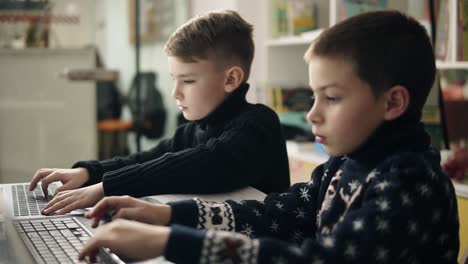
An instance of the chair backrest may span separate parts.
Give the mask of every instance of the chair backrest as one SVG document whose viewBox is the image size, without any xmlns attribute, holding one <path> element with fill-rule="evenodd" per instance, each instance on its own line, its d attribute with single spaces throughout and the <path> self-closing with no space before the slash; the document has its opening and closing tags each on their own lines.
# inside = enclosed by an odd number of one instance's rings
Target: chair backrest
<svg viewBox="0 0 468 264">
<path fill-rule="evenodd" d="M 156 87 L 156 79 L 157 77 L 155 72 L 144 72 L 140 74 L 139 82 L 140 86 L 140 100 L 137 102 L 136 86 L 137 76 L 134 77 L 128 96 L 128 103 L 133 117 L 134 129 L 136 125 L 141 133 L 148 138 L 152 139 L 156 139 L 162 136 L 164 132 L 166 120 L 166 111 L 162 94 Z M 137 105 L 139 102 L 141 109 L 141 113 L 137 113 Z"/>
<path fill-rule="evenodd" d="M 97 120 L 114 119 L 119 119 L 121 115 L 122 109 L 122 99 L 117 87 L 114 81 L 97 81 L 96 84 L 97 113 Z"/>
</svg>

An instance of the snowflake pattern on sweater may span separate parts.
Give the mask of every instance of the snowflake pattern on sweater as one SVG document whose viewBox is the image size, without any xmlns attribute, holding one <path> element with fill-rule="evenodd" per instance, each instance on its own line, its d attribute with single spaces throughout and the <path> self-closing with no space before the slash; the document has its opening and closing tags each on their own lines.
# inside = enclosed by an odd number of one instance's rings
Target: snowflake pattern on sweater
<svg viewBox="0 0 468 264">
<path fill-rule="evenodd" d="M 285 193 L 268 195 L 263 202 L 253 201 L 215 203 L 198 200 L 175 203 L 171 205 L 176 215 L 172 222 L 177 224 L 178 207 L 182 204 L 195 207 L 199 218 L 197 222 L 211 223 L 208 230 L 203 239 L 202 251 L 210 250 L 211 257 L 220 260 L 229 245 L 218 238 L 226 236 L 225 231 L 237 232 L 236 237 L 242 244 L 255 245 L 255 250 L 231 248 L 237 257 L 229 263 L 432 263 L 456 263 L 459 245 L 457 204 L 454 189 L 449 178 L 440 169 L 440 155 L 436 149 L 429 147 L 425 151 L 411 152 L 396 152 L 371 165 L 351 157 L 333 157 L 315 169 L 309 182 L 295 184 Z M 217 226 L 209 213 L 212 208 L 218 208 L 219 212 L 233 212 L 228 214 L 222 214 L 223 221 L 216 220 Z M 199 263 L 219 263 L 206 257 L 201 257 Z M 175 242 L 167 246 L 173 250 L 180 241 Z M 229 226 L 223 224 L 231 222 L 235 224 Z M 222 243 L 214 248 L 213 243 Z M 176 261 L 183 263 L 183 258 Z"/>
</svg>

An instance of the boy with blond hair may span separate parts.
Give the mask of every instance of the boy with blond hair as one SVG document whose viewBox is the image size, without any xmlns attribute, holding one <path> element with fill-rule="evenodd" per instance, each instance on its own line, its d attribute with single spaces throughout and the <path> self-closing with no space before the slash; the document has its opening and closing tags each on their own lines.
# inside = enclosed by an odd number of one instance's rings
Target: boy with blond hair
<svg viewBox="0 0 468 264">
<path fill-rule="evenodd" d="M 266 193 L 284 191 L 290 186 L 288 161 L 284 139 L 278 117 L 273 111 L 264 105 L 248 103 L 245 97 L 249 87 L 247 82 L 254 53 L 254 46 L 252 36 L 252 26 L 233 11 L 218 11 L 196 17 L 180 27 L 169 39 L 165 48 L 174 85 L 172 93 L 180 110 L 189 122 L 178 127 L 173 138 L 161 141 L 157 146 L 147 151 L 103 161 L 82 161 L 75 164 L 72 169 L 40 169 L 34 176 L 31 183 L 32 191 L 40 180 L 45 193 L 49 184 L 54 181 L 61 181 L 63 185 L 53 199 L 48 203 L 43 212 L 48 214 L 57 210 L 60 215 L 79 208 L 84 208 L 92 206 L 105 196 L 118 195 L 144 196 L 168 193 L 217 193 L 230 191 L 247 186 L 252 186 Z"/>
</svg>

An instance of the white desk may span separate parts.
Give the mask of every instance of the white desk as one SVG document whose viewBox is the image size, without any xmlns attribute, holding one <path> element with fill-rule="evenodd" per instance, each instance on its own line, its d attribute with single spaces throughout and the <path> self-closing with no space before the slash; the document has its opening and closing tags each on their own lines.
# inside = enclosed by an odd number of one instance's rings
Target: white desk
<svg viewBox="0 0 468 264">
<path fill-rule="evenodd" d="M 14 228 L 10 219 L 11 217 L 6 214 L 6 210 L 4 210 L 3 191 L 4 187 L 9 185 L 0 184 L 0 211 L 0 264 L 15 263 L 29 264 L 35 263 L 29 253 L 29 252 Z M 194 195 L 190 194 L 180 195 L 163 195 L 149 196 L 164 203 L 170 201 L 188 199 L 195 197 L 198 197 L 205 200 L 218 201 L 223 201 L 229 199 L 237 201 L 250 199 L 259 200 L 264 200 L 265 194 L 253 188 L 248 187 L 234 192 L 208 195 Z M 170 264 L 163 257 L 140 262 L 136 262 L 139 264 Z M 74 216 L 93 233 L 95 231 L 90 226 L 90 221 L 82 216 Z"/>
</svg>

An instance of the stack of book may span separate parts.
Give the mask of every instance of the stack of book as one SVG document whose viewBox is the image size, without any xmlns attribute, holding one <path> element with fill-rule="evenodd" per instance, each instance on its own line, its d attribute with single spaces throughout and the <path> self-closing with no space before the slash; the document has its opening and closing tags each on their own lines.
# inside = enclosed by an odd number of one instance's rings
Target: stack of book
<svg viewBox="0 0 468 264">
<path fill-rule="evenodd" d="M 279 113 L 284 112 L 305 112 L 309 111 L 312 106 L 313 102 L 311 98 L 312 94 L 310 88 L 303 86 L 272 86 L 267 89 L 268 98 L 266 99 L 268 100 L 267 104 L 272 107 L 275 111 Z"/>
<path fill-rule="evenodd" d="M 307 120 L 305 115 L 311 108 L 313 104 L 312 95 L 310 88 L 303 86 L 295 87 L 297 86 L 272 86 L 267 89 L 267 100 L 266 104 L 276 111 L 279 117 L 281 123 L 286 130 L 284 135 L 288 138 L 300 138 L 304 140 L 308 140 L 312 138 L 311 125 Z"/>
<path fill-rule="evenodd" d="M 317 28 L 317 10 L 316 5 L 313 0 L 273 0 L 273 10 L 272 36 L 276 38 L 285 36 L 296 35 L 313 30 Z"/>
</svg>

